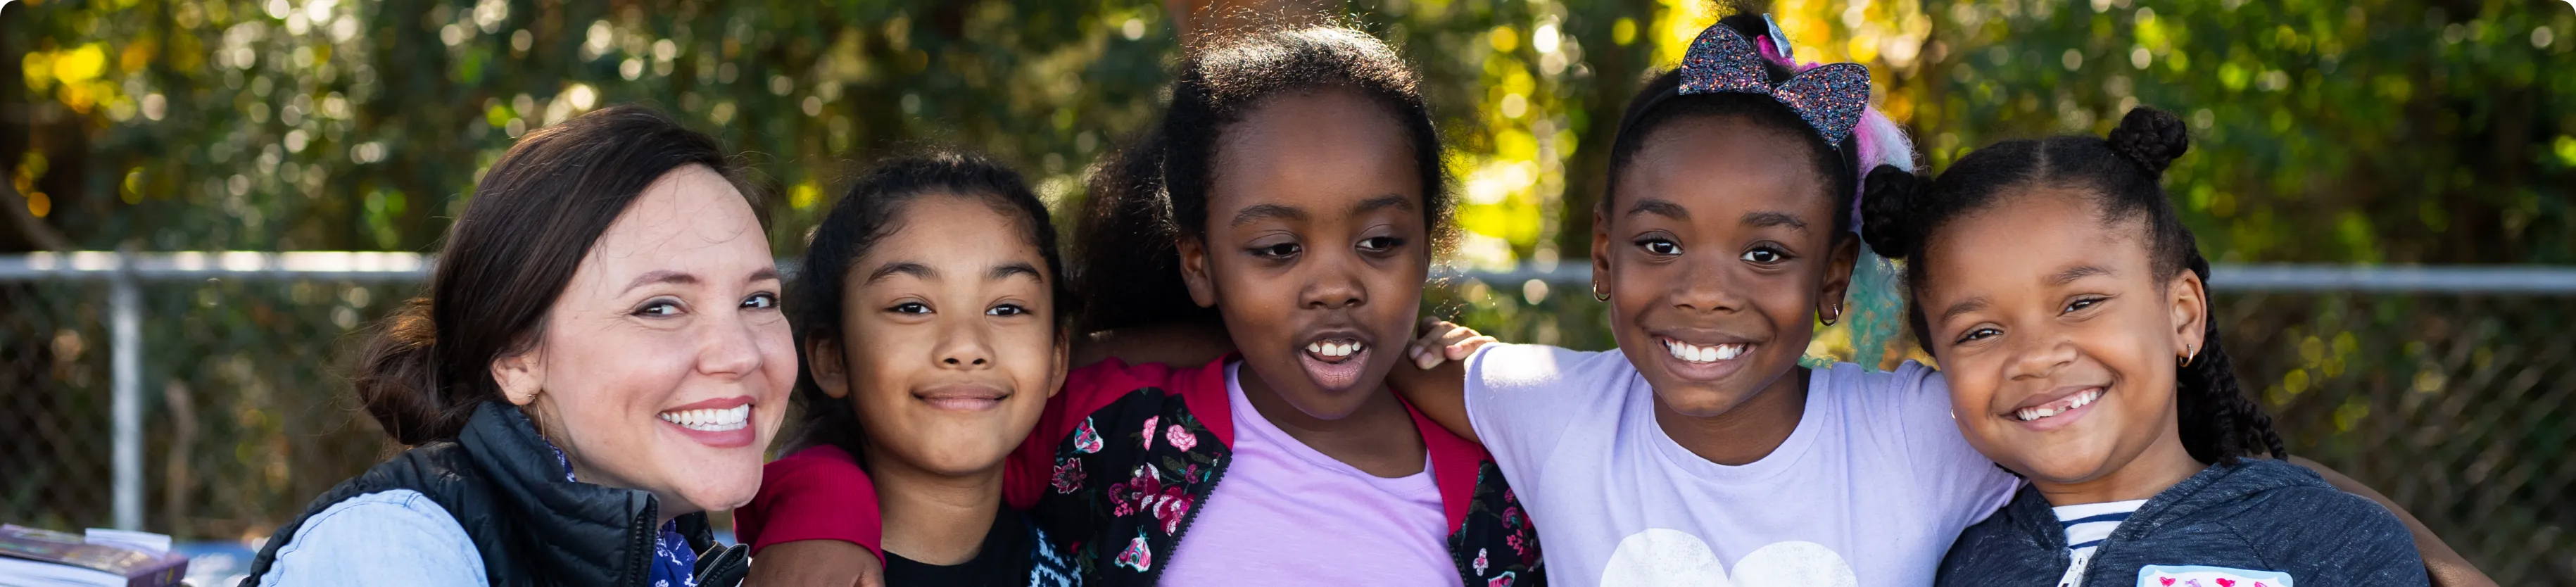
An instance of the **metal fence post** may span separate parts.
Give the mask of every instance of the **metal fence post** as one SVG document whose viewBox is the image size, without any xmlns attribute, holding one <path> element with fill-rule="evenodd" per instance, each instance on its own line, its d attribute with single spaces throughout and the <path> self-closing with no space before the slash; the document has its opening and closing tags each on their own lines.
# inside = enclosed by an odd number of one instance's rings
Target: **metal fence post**
<svg viewBox="0 0 2576 587">
<path fill-rule="evenodd" d="M 132 255 L 121 251 L 117 256 L 117 270 L 111 278 L 111 346 L 113 441 L 113 508 L 116 529 L 141 530 L 143 518 L 141 367 L 140 299 Z"/>
</svg>

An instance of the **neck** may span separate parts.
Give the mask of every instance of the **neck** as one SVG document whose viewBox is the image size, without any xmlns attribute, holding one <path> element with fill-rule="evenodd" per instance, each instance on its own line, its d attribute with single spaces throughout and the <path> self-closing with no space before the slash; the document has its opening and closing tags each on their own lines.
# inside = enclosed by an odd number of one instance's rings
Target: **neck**
<svg viewBox="0 0 2576 587">
<path fill-rule="evenodd" d="M 1247 366 L 1237 368 L 1238 382 L 1258 415 L 1297 441 L 1329 457 L 1381 478 L 1397 478 L 1419 473 L 1423 470 L 1427 448 L 1409 413 L 1391 390 L 1386 389 L 1382 382 L 1367 394 L 1361 405 L 1348 415 L 1333 419 L 1319 418 L 1306 413 L 1282 397 L 1257 373 Z"/>
<path fill-rule="evenodd" d="M 2031 477 L 2030 483 L 2052 506 L 2060 506 L 2148 499 L 2196 474 L 2207 466 L 2191 457 L 2181 443 L 2178 432 L 2169 429 L 2162 437 L 2125 465 L 2090 479 L 2072 482 L 2057 482 Z"/>
<path fill-rule="evenodd" d="M 870 477 L 876 487 L 883 528 L 883 547 L 887 552 L 930 565 L 955 565 L 975 558 L 1000 509 L 1003 468 L 997 463 L 995 467 L 962 476 L 946 475 L 913 467 L 869 445 L 866 449 Z"/>
<path fill-rule="evenodd" d="M 1723 465 L 1738 466 L 1759 461 L 1778 449 L 1796 429 L 1803 416 L 1808 393 L 1809 369 L 1802 367 L 1794 369 L 1794 376 L 1778 378 L 1735 406 L 1718 414 L 1702 417 L 1684 415 L 1674 410 L 1659 396 L 1653 401 L 1657 426 L 1678 444 L 1701 458 Z"/>
</svg>

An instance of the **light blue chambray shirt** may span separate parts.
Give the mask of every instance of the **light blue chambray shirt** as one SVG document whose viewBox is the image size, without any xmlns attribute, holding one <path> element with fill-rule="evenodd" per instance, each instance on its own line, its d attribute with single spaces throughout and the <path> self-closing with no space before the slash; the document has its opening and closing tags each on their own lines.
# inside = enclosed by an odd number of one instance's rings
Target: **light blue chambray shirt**
<svg viewBox="0 0 2576 587">
<path fill-rule="evenodd" d="M 406 587 L 433 587 L 485 585 L 486 573 L 476 547 L 459 523 L 430 497 L 413 490 L 399 489 L 350 496 L 307 519 L 278 551 L 270 571 L 258 579 L 258 587 L 283 587 L 360 585 Z"/>
</svg>

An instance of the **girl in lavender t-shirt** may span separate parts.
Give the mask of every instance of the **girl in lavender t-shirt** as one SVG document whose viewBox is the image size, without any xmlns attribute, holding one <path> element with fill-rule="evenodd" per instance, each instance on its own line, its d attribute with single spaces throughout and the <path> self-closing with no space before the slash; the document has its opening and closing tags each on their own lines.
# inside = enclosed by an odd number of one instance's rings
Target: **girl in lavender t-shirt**
<svg viewBox="0 0 2576 587">
<path fill-rule="evenodd" d="M 1703 31 L 1678 69 L 1652 79 L 1633 100 L 1611 150 L 1608 190 L 1596 211 L 1593 294 L 1606 303 L 1618 352 L 1581 352 L 1542 346 L 1488 344 L 1464 361 L 1464 371 L 1404 374 L 1396 384 L 1438 421 L 1482 441 L 1517 490 L 1545 544 L 1552 578 L 1566 584 L 1925 585 L 1955 536 L 2007 500 L 2019 482 L 1968 447 L 1948 418 L 1948 397 L 1937 375 L 1916 364 L 1877 374 L 1847 363 L 1814 370 L 1798 365 L 1818 322 L 1838 322 L 1860 245 L 1849 228 L 1857 187 L 1854 162 L 1910 164 L 1909 150 L 1885 118 L 1865 113 L 1868 72 L 1854 64 L 1795 67 L 1767 17 L 1739 14 Z"/>
</svg>

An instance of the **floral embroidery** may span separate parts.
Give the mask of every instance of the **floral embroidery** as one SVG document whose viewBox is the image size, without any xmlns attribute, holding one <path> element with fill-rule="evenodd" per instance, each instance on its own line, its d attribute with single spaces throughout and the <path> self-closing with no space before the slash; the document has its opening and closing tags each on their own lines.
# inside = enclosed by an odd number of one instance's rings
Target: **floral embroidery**
<svg viewBox="0 0 2576 587">
<path fill-rule="evenodd" d="M 1096 453 L 1103 448 L 1103 441 L 1095 429 L 1092 420 L 1086 417 L 1074 434 L 1074 446 L 1077 454 L 1087 454 Z"/>
<path fill-rule="evenodd" d="M 1067 494 L 1081 488 L 1086 476 L 1081 466 L 1081 461 L 1076 459 L 1068 459 L 1060 457 L 1055 466 L 1051 480 L 1051 485 L 1057 494 Z"/>
<path fill-rule="evenodd" d="M 1167 426 L 1165 435 L 1167 440 L 1174 448 L 1185 452 L 1193 449 L 1197 444 L 1196 436 L 1177 424 Z"/>
<path fill-rule="evenodd" d="M 1153 502 L 1141 509 L 1149 509 L 1157 520 L 1161 523 L 1163 532 L 1167 534 L 1177 534 L 1180 524 L 1187 516 L 1195 500 L 1185 490 L 1183 486 L 1175 485 L 1165 490 L 1162 495 L 1150 498 Z"/>
<path fill-rule="evenodd" d="M 1129 568 L 1141 573 L 1149 571 L 1152 567 L 1152 554 L 1144 534 L 1140 531 L 1138 535 L 1132 539 L 1127 547 L 1117 555 L 1114 561 L 1115 565 Z"/>
<path fill-rule="evenodd" d="M 1509 587 L 1513 585 L 1516 577 L 1514 572 L 1507 571 L 1487 582 L 1487 587 Z"/>
<path fill-rule="evenodd" d="M 1152 448 L 1153 442 L 1160 418 L 1159 415 L 1150 417 L 1145 421 L 1142 433 L 1142 449 L 1149 450 Z"/>
<path fill-rule="evenodd" d="M 1472 564 L 1473 569 L 1476 574 L 1482 575 L 1488 567 L 1487 549 L 1479 548 L 1478 553 Z"/>
</svg>

